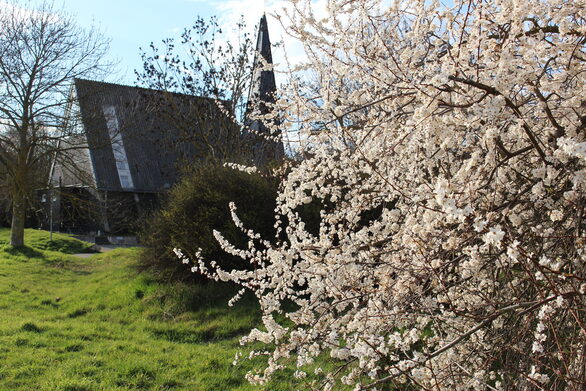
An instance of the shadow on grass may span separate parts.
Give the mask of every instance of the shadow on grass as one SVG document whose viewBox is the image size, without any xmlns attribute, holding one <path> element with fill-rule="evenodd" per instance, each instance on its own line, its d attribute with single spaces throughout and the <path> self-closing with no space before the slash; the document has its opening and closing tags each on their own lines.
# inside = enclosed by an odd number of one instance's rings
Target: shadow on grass
<svg viewBox="0 0 586 391">
<path fill-rule="evenodd" d="M 202 283 L 178 283 L 167 285 L 166 295 L 160 298 L 174 301 L 181 307 L 183 311 L 198 311 L 204 309 L 227 309 L 229 300 L 236 295 L 240 289 L 240 287 L 231 283 L 209 281 Z M 255 307 L 256 299 L 252 293 L 247 291 L 237 303 L 245 303 L 244 306 L 249 307 Z"/>
<path fill-rule="evenodd" d="M 56 269 L 64 269 L 73 272 L 78 275 L 82 276 L 91 274 L 91 270 L 88 270 L 87 266 L 76 262 L 72 262 L 72 256 L 58 252 L 39 249 L 29 246 L 20 246 L 0 245 L 0 259 L 7 259 L 18 262 L 24 262 L 33 261 L 38 264 Z"/>
<path fill-rule="evenodd" d="M 8 245 L 4 246 L 0 246 L 0 250 L 14 257 L 37 258 L 46 259 L 45 254 L 31 247 L 27 246 L 13 246 Z"/>
<path fill-rule="evenodd" d="M 41 333 L 43 330 L 35 324 L 31 322 L 26 322 L 21 328 L 21 330 L 26 332 Z"/>
<path fill-rule="evenodd" d="M 154 328 L 150 330 L 151 334 L 154 338 L 164 340 L 175 343 L 190 343 L 195 344 L 202 343 L 206 343 L 223 340 L 231 339 L 238 336 L 242 336 L 248 333 L 252 326 L 245 326 L 233 329 L 225 330 L 211 326 L 199 330 L 195 329 L 192 330 L 188 329 Z"/>
</svg>

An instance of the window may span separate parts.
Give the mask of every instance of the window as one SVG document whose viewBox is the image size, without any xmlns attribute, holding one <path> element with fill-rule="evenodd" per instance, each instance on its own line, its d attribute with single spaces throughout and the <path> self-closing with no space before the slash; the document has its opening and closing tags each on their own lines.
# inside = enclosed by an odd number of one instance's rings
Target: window
<svg viewBox="0 0 586 391">
<path fill-rule="evenodd" d="M 120 182 L 122 188 L 126 189 L 130 189 L 134 188 L 132 177 L 130 171 L 127 157 L 121 135 L 115 107 L 111 105 L 103 105 L 103 111 L 106 121 L 107 127 L 112 145 L 112 149 L 116 163 L 116 166 Z"/>
</svg>

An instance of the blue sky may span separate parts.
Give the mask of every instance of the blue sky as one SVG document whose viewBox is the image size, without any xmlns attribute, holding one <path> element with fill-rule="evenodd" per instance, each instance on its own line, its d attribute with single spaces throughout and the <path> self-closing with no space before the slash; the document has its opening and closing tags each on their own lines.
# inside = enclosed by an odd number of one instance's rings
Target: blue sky
<svg viewBox="0 0 586 391">
<path fill-rule="evenodd" d="M 286 37 L 276 20 L 271 17 L 271 13 L 280 11 L 287 2 L 283 0 L 97 0 L 57 0 L 56 5 L 62 4 L 65 11 L 73 15 L 80 25 L 88 27 L 94 24 L 111 40 L 110 58 L 118 61 L 117 71 L 108 77 L 107 81 L 131 84 L 135 82 L 134 69 L 141 69 L 139 47 L 147 48 L 151 41 L 157 43 L 166 37 L 177 37 L 184 28 L 192 25 L 197 15 L 207 18 L 213 15 L 218 16 L 225 30 L 234 25 L 240 15 L 244 15 L 251 33 L 264 11 L 268 16 L 269 29 L 273 43 Z M 274 59 L 278 61 L 280 55 L 274 52 Z"/>
<path fill-rule="evenodd" d="M 147 48 L 151 41 L 158 42 L 164 38 L 174 36 L 185 27 L 190 26 L 198 15 L 206 17 L 216 14 L 218 10 L 211 1 L 175 0 L 103 0 L 96 1 L 80 0 L 62 0 L 64 9 L 69 13 L 73 14 L 80 26 L 88 26 L 95 25 L 111 40 L 110 53 L 111 58 L 119 61 L 117 74 L 110 75 L 110 81 L 117 81 L 132 84 L 135 79 L 133 69 L 141 67 L 139 47 Z"/>
</svg>

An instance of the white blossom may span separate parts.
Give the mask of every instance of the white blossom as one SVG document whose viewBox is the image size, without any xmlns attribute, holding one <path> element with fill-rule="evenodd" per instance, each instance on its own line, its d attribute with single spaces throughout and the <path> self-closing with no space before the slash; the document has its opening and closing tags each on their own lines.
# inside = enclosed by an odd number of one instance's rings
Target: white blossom
<svg viewBox="0 0 586 391">
<path fill-rule="evenodd" d="M 236 283 L 256 294 L 263 313 L 263 327 L 253 330 L 241 343 L 266 343 L 269 351 L 254 351 L 248 356 L 265 363 L 246 377 L 255 384 L 264 384 L 276 372 L 290 365 L 301 382 L 307 372 L 319 378 L 314 387 L 330 391 L 344 382 L 356 389 L 375 388 L 378 380 L 392 387 L 415 379 L 420 389 L 459 390 L 530 389 L 534 386 L 578 389 L 583 383 L 583 348 L 586 302 L 585 200 L 586 182 L 586 86 L 586 16 L 583 2 L 558 0 L 434 1 L 331 0 L 318 21 L 311 0 L 296 0 L 287 11 L 289 33 L 303 42 L 308 59 L 279 92 L 276 104 L 279 117 L 273 133 L 292 127 L 303 134 L 301 158 L 285 168 L 277 200 L 274 238 L 262 238 L 243 224 L 233 203 L 230 207 L 233 221 L 249 241 L 242 249 L 234 246 L 218 232 L 213 233 L 224 250 L 250 263 L 251 270 L 204 269 L 195 256 L 193 263 L 207 277 Z M 318 207 L 308 221 L 307 206 Z M 327 368 L 321 360 L 333 361 Z"/>
</svg>

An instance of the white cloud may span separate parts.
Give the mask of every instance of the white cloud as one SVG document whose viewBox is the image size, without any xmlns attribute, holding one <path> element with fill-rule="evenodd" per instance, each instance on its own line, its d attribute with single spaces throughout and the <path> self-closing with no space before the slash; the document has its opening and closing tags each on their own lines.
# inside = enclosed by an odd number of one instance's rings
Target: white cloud
<svg viewBox="0 0 586 391">
<path fill-rule="evenodd" d="M 238 20 L 243 16 L 249 30 L 252 31 L 253 27 L 257 25 L 264 12 L 267 16 L 267 20 L 271 42 L 274 43 L 281 42 L 282 46 L 278 48 L 273 48 L 272 53 L 275 66 L 277 81 L 278 84 L 285 80 L 284 74 L 287 70 L 287 58 L 291 65 L 296 65 L 305 60 L 306 56 L 302 45 L 294 38 L 287 34 L 286 30 L 290 22 L 285 15 L 285 9 L 292 10 L 291 1 L 281 0 L 228 0 L 226 1 L 218 1 L 212 2 L 212 6 L 216 9 L 222 28 L 226 31 L 232 31 Z M 315 10 L 325 10 L 325 0 L 317 0 L 312 3 Z M 277 15 L 282 16 L 280 22 L 275 16 Z M 252 38 L 256 41 L 256 34 Z"/>
</svg>

